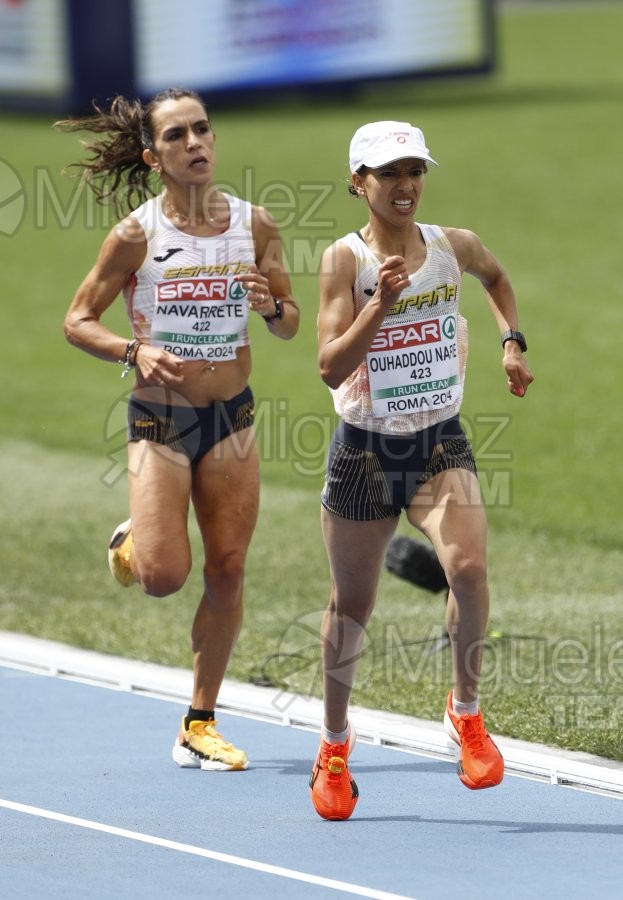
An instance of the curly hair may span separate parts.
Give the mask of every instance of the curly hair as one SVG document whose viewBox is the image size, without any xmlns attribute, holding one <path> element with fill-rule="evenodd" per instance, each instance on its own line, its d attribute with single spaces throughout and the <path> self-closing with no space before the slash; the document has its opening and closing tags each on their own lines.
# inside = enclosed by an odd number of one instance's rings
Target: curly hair
<svg viewBox="0 0 623 900">
<path fill-rule="evenodd" d="M 60 121 L 54 124 L 58 129 L 67 132 L 89 132 L 106 137 L 82 143 L 91 156 L 84 162 L 71 163 L 65 168 L 64 173 L 73 168 L 80 168 L 80 175 L 94 192 L 98 203 L 113 205 L 118 215 L 130 212 L 147 199 L 157 193 L 151 168 L 143 161 L 143 150 L 154 148 L 153 115 L 158 106 L 165 101 L 187 98 L 195 99 L 206 109 L 203 99 L 193 90 L 180 88 L 169 88 L 155 95 L 145 107 L 139 100 L 130 100 L 120 95 L 113 99 L 108 111 L 103 110 L 94 102 L 95 115 Z"/>
</svg>

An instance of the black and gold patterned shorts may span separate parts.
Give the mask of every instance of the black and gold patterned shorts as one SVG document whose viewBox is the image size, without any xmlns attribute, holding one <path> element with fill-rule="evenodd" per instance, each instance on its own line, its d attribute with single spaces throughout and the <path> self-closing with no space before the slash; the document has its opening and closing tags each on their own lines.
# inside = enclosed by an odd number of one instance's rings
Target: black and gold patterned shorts
<svg viewBox="0 0 623 900">
<path fill-rule="evenodd" d="M 240 394 L 229 400 L 216 402 L 206 407 L 183 406 L 157 402 L 131 397 L 128 406 L 128 442 L 145 440 L 164 445 L 177 452 L 184 453 L 193 465 L 225 438 L 252 425 L 254 414 L 254 397 L 248 385 Z"/>
<path fill-rule="evenodd" d="M 336 516 L 357 521 L 367 521 L 399 516 L 402 510 L 406 508 L 422 485 L 444 470 L 465 469 L 476 474 L 476 465 L 470 444 L 461 426 L 457 415 L 408 437 L 397 437 L 364 430 L 341 421 L 333 437 L 329 451 L 325 484 L 321 496 L 322 505 Z"/>
</svg>

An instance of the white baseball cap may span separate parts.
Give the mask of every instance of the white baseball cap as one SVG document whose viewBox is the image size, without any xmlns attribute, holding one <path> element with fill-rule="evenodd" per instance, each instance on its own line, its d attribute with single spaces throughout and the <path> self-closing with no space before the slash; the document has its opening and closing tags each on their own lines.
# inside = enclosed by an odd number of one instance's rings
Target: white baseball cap
<svg viewBox="0 0 623 900">
<path fill-rule="evenodd" d="M 380 121 L 363 125 L 355 133 L 350 143 L 349 160 L 351 174 L 358 171 L 364 165 L 371 168 L 377 168 L 399 159 L 408 158 L 417 158 L 439 165 L 430 155 L 422 131 L 409 123 L 393 121 Z"/>
</svg>

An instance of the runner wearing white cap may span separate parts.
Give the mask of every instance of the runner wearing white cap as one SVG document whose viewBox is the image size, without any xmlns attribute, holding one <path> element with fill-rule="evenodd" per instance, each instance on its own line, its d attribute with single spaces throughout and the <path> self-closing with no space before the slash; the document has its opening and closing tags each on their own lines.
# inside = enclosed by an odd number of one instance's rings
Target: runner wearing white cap
<svg viewBox="0 0 623 900">
<path fill-rule="evenodd" d="M 367 222 L 359 231 L 345 235 L 324 252 L 320 273 L 319 360 L 320 375 L 331 390 L 340 421 L 331 445 L 322 500 L 322 529 L 331 571 L 332 589 L 322 628 L 325 715 L 319 750 L 310 781 L 311 798 L 317 812 L 326 819 L 348 819 L 355 807 L 359 791 L 347 767 L 356 734 L 348 719 L 348 707 L 366 626 L 375 604 L 378 582 L 388 544 L 404 509 L 408 522 L 430 538 L 448 581 L 447 628 L 452 643 L 454 687 L 448 696 L 444 721 L 449 734 L 459 747 L 458 775 L 469 789 L 492 787 L 503 779 L 503 757 L 485 729 L 478 697 L 480 665 L 489 605 L 486 551 L 487 525 L 472 451 L 459 420 L 467 355 L 467 326 L 460 312 L 461 279 L 465 272 L 479 279 L 501 332 L 503 370 L 511 393 L 522 398 L 533 378 L 523 356 L 527 344 L 519 329 L 515 296 L 505 269 L 472 231 L 422 224 L 414 219 L 422 196 L 429 163 L 435 165 L 420 129 L 406 122 L 381 121 L 361 126 L 350 143 L 351 192 L 367 204 Z"/>
</svg>

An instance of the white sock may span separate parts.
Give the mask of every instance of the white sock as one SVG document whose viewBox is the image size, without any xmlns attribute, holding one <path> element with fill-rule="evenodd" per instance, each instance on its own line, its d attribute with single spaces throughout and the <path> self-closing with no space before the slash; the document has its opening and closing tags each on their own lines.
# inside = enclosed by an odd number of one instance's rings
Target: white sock
<svg viewBox="0 0 623 900">
<path fill-rule="evenodd" d="M 479 698 L 469 703 L 466 703 L 456 700 L 453 691 L 452 700 L 453 711 L 457 716 L 468 715 L 472 716 L 478 714 L 479 708 Z"/>
<path fill-rule="evenodd" d="M 339 732 L 335 732 L 329 731 L 323 724 L 321 731 L 321 735 L 322 739 L 331 744 L 343 744 L 347 742 L 350 730 L 347 722 L 346 730 Z"/>
</svg>

